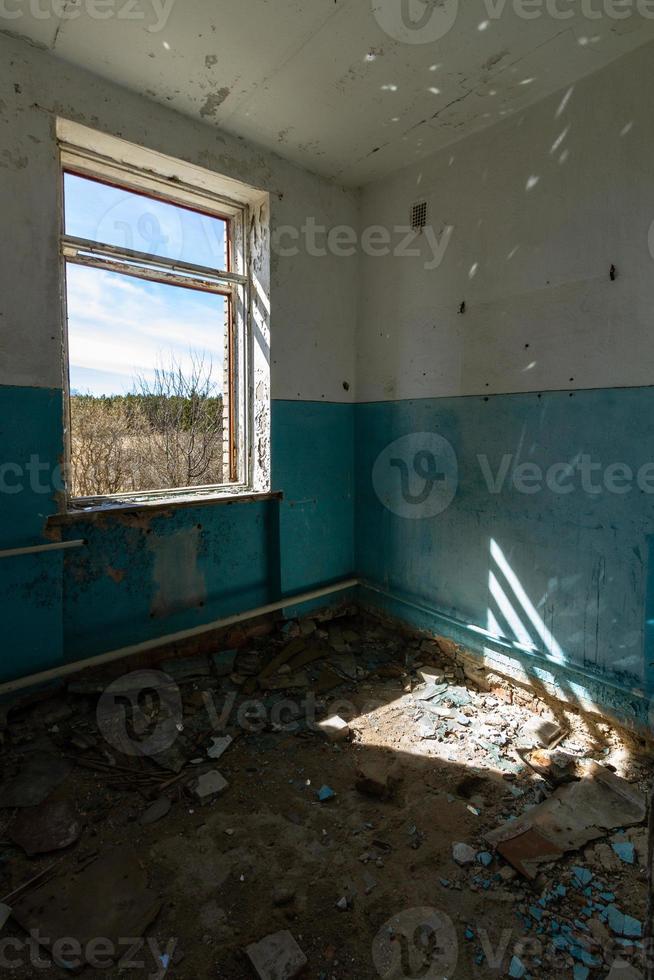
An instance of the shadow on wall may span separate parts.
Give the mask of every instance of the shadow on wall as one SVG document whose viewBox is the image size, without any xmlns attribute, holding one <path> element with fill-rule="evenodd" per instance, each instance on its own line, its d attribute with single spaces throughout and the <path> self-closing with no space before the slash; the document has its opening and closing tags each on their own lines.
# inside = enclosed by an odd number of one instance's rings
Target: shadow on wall
<svg viewBox="0 0 654 980">
<path fill-rule="evenodd" d="M 653 465 L 647 454 L 654 441 L 651 406 L 654 401 L 652 388 L 577 392 L 572 400 L 565 392 L 374 403 L 357 406 L 358 443 L 362 448 L 357 461 L 357 566 L 361 580 L 383 593 L 383 605 L 395 615 L 455 639 L 519 681 L 540 682 L 591 708 L 593 701 L 609 713 L 647 725 L 653 673 L 646 642 L 648 552 L 654 507 Z M 425 469 L 425 452 L 433 454 L 433 473 Z M 439 453 L 433 445 L 434 435 L 447 448 Z M 380 473 L 379 460 L 389 463 Z"/>
</svg>

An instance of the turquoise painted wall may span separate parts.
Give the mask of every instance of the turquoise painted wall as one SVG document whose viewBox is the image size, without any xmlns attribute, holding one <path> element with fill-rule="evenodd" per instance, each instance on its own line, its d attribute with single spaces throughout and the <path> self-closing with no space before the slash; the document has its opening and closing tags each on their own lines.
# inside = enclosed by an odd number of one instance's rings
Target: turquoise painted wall
<svg viewBox="0 0 654 980">
<path fill-rule="evenodd" d="M 43 529 L 48 516 L 56 512 L 53 484 L 57 482 L 57 467 L 63 451 L 62 428 L 62 393 L 55 389 L 0 387 L 0 550 L 44 542 Z M 55 665 L 62 661 L 63 556 L 59 553 L 0 559 L 0 621 L 2 628 L 0 663 L 0 680 L 20 674 L 29 674 Z M 45 465 L 45 472 L 37 467 Z"/>
<path fill-rule="evenodd" d="M 195 507 L 150 517 L 111 514 L 100 523 L 75 523 L 65 528 L 65 539 L 86 538 L 86 547 L 64 553 L 0 560 L 0 606 L 4 638 L 0 680 L 6 680 L 197 625 L 349 576 L 354 566 L 353 496 L 354 418 L 352 405 L 286 401 L 273 402 L 272 421 L 273 488 L 284 491 L 284 500 Z M 25 467 L 35 454 L 53 472 L 62 452 L 61 421 L 61 392 L 22 388 L 0 388 L 2 462 Z M 44 542 L 45 521 L 58 508 L 52 492 L 35 492 L 28 477 L 20 493 L 2 493 L 0 531 L 4 548 Z M 4 471 L 7 485 L 16 481 L 11 472 Z"/>
<path fill-rule="evenodd" d="M 654 647 L 647 641 L 646 620 L 654 620 L 654 582 L 648 587 L 648 562 L 654 509 L 654 388 L 635 388 L 430 399 L 361 404 L 356 409 L 357 571 L 381 592 L 368 592 L 367 599 L 427 628 L 446 633 L 500 665 L 512 661 L 518 675 L 536 681 L 549 675 L 571 699 L 598 700 L 627 717 L 635 712 L 641 721 L 647 721 L 647 695 L 654 693 Z M 409 512 L 429 510 L 429 503 L 418 496 L 427 484 L 415 471 L 416 464 L 429 475 L 416 433 L 436 433 L 450 444 L 456 458 L 435 454 L 434 509 L 443 504 L 441 512 L 413 520 Z M 402 459 L 408 474 L 409 517 L 402 502 Z M 635 476 L 630 483 L 624 470 L 610 464 L 627 464 Z M 571 473 L 549 469 L 559 463 L 572 465 Z M 390 462 L 383 450 L 395 442 Z M 500 637 L 500 642 L 491 641 L 480 629 Z M 457 490 L 449 506 L 444 506 L 453 487 Z"/>
<path fill-rule="evenodd" d="M 356 574 L 372 585 L 365 598 L 416 624 L 451 636 L 500 665 L 515 664 L 535 683 L 553 680 L 569 698 L 594 699 L 619 714 L 646 722 L 654 687 L 654 575 L 651 554 L 654 528 L 654 388 L 641 388 L 433 399 L 351 405 L 293 401 L 274 401 L 272 416 L 273 487 L 284 491 L 284 500 L 179 509 L 149 518 L 112 514 L 99 523 L 66 526 L 65 538 L 86 538 L 86 547 L 72 552 L 0 560 L 0 608 L 4 638 L 0 678 L 4 680 L 186 628 Z M 0 539 L 4 548 L 44 541 L 45 520 L 56 511 L 57 466 L 62 452 L 60 390 L 0 387 L 0 438 L 2 447 Z M 421 472 L 433 477 L 437 512 L 415 519 L 407 515 L 401 480 L 412 507 L 430 509 L 431 497 L 414 468 L 422 437 L 415 433 L 437 433 L 451 448 L 451 456 L 436 453 L 433 473 L 420 457 Z M 565 493 L 547 486 L 548 469 L 563 462 L 573 465 L 570 474 L 556 474 Z M 580 468 L 586 455 L 593 467 L 588 484 Z M 630 481 L 611 464 L 626 464 L 635 476 Z M 49 467 L 36 473 L 33 458 Z"/>
</svg>

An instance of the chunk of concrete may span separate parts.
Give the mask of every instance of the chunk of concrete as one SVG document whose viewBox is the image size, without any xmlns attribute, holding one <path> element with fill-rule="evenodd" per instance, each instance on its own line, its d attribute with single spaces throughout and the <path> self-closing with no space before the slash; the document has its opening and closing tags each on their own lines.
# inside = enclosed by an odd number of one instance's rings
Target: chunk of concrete
<svg viewBox="0 0 654 980">
<path fill-rule="evenodd" d="M 320 722 L 318 726 L 321 731 L 327 736 L 330 741 L 335 742 L 341 741 L 347 738 L 350 733 L 350 728 L 346 721 L 336 714 Z"/>
<path fill-rule="evenodd" d="M 298 977 L 308 962 L 306 957 L 290 932 L 285 930 L 266 937 L 259 942 L 249 945 L 246 949 L 246 953 L 260 980 L 293 980 Z"/>
<path fill-rule="evenodd" d="M 426 667 L 417 670 L 417 674 L 422 682 L 429 686 L 439 686 L 443 684 L 445 680 L 444 674 L 434 668 Z"/>
<path fill-rule="evenodd" d="M 237 654 L 237 650 L 233 649 L 231 650 L 221 651 L 216 653 L 211 656 L 211 660 L 214 672 L 219 677 L 225 677 L 230 675 L 233 671 Z"/>
<path fill-rule="evenodd" d="M 191 784 L 192 791 L 198 800 L 203 804 L 208 803 L 227 789 L 229 785 L 228 781 L 216 770 L 211 770 L 202 774 L 194 779 Z"/>
<path fill-rule="evenodd" d="M 232 743 L 234 739 L 229 734 L 221 737 L 212 737 L 212 744 L 207 750 L 207 756 L 214 760 L 220 759 Z"/>
<path fill-rule="evenodd" d="M 143 826 L 148 826 L 162 819 L 167 815 L 171 808 L 172 803 L 170 798 L 165 796 L 161 796 L 150 805 L 142 814 L 140 818 L 140 824 Z"/>
<path fill-rule="evenodd" d="M 523 728 L 522 733 L 524 740 L 532 744 L 536 744 L 544 748 L 548 748 L 559 741 L 564 733 L 560 726 L 554 721 L 549 720 L 538 715 L 534 715 Z"/>
<path fill-rule="evenodd" d="M 452 845 L 452 856 L 455 862 L 462 866 L 474 863 L 476 861 L 477 853 L 474 848 L 464 843 L 459 842 Z"/>
<path fill-rule="evenodd" d="M 393 796 L 401 780 L 400 768 L 395 765 L 391 766 L 381 761 L 368 760 L 362 763 L 357 772 L 356 783 L 356 789 L 363 794 L 382 799 L 387 799 Z"/>
<path fill-rule="evenodd" d="M 618 958 L 615 960 L 609 973 L 606 977 L 606 980 L 643 980 L 643 974 L 627 962 Z"/>
</svg>

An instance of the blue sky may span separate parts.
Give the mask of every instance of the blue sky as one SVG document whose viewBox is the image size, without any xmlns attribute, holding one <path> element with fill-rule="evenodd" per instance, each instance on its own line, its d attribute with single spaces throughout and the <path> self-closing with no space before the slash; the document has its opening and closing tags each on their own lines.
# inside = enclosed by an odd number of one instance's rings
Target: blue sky
<svg viewBox="0 0 654 980">
<path fill-rule="evenodd" d="M 222 390 L 226 299 L 222 296 L 151 282 L 69 263 L 67 267 L 67 292 L 70 375 L 71 390 L 98 395 L 124 394 L 132 390 L 139 375 L 151 380 L 155 367 L 168 367 L 173 360 L 183 367 L 189 364 L 192 352 L 213 365 L 214 382 Z M 219 220 L 69 174 L 65 175 L 65 204 L 66 234 L 216 268 L 225 268 L 225 224 Z"/>
</svg>

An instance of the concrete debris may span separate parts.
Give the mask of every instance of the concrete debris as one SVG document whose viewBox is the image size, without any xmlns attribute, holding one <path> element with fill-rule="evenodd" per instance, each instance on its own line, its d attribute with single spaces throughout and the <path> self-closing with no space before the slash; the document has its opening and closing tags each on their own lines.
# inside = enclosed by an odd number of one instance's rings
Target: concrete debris
<svg viewBox="0 0 654 980">
<path fill-rule="evenodd" d="M 438 687 L 442 686 L 445 679 L 444 674 L 432 668 L 421 668 L 417 670 L 417 674 L 421 681 L 428 687 Z"/>
<path fill-rule="evenodd" d="M 614 962 L 609 973 L 604 980 L 643 980 L 643 973 L 635 968 L 625 960 L 618 958 Z"/>
<path fill-rule="evenodd" d="M 368 895 L 377 887 L 378 883 L 376 879 L 369 872 L 365 871 L 363 874 L 363 879 L 365 894 Z"/>
<path fill-rule="evenodd" d="M 388 918 L 399 906 L 425 911 L 445 897 L 467 973 L 484 973 L 483 929 L 498 940 L 506 929 L 530 942 L 510 945 L 497 973 L 538 980 L 558 974 L 562 957 L 561 975 L 581 980 L 605 976 L 618 952 L 627 970 L 608 975 L 633 980 L 645 942 L 647 842 L 642 791 L 651 784 L 651 766 L 617 727 L 563 709 L 554 722 L 542 697 L 521 698 L 501 677 L 463 660 L 462 652 L 386 626 L 368 616 L 335 622 L 313 614 L 307 621 L 265 626 L 260 633 L 229 632 L 218 654 L 172 662 L 182 690 L 174 742 L 154 755 L 129 756 L 113 738 L 103 738 L 95 717 L 98 696 L 125 665 L 91 673 L 17 709 L 5 710 L 1 804 L 32 759 L 62 759 L 76 768 L 49 792 L 54 800 L 71 799 L 84 832 L 83 843 L 61 859 L 65 874 L 53 864 L 36 875 L 26 854 L 12 846 L 50 800 L 0 811 L 0 897 L 0 926 L 12 907 L 42 935 L 106 935 L 105 914 L 122 935 L 137 935 L 161 899 L 147 887 L 147 860 L 186 939 L 188 975 L 241 976 L 246 943 L 265 935 L 249 961 L 260 978 L 363 976 L 370 971 L 370 929 L 361 930 L 362 913 L 374 931 L 382 929 L 384 951 L 399 954 L 403 934 L 410 945 L 424 917 L 406 922 Z M 100 861 L 117 859 L 121 875 L 128 872 L 112 845 L 130 837 L 132 870 L 124 892 Z M 162 949 L 154 957 L 155 972 L 168 971 L 182 960 L 182 950 Z M 144 721 L 154 730 L 160 722 L 155 698 L 143 702 Z M 307 862 L 302 883 L 287 871 L 297 853 Z M 294 934 L 266 935 L 286 922 L 295 922 Z M 453 976 L 454 965 L 438 959 L 439 975 Z M 299 675 L 304 686 L 298 695 L 284 693 Z M 96 918 L 89 917 L 77 889 L 95 906 Z M 116 902 L 133 902 L 129 915 L 113 908 Z M 412 959 L 398 970 L 431 968 Z M 124 729 L 124 705 L 118 705 L 116 725 Z M 134 682 L 126 676 L 123 691 L 131 699 Z M 204 807 L 229 788 L 230 792 L 214 808 Z M 160 930 L 173 927 L 167 910 Z M 534 955 L 532 939 L 546 952 Z"/>
<path fill-rule="evenodd" d="M 59 875 L 32 890 L 14 902 L 12 915 L 18 924 L 49 952 L 56 965 L 64 968 L 69 967 L 64 952 L 60 951 L 57 937 L 65 937 L 78 943 L 82 960 L 94 955 L 93 938 L 103 937 L 108 958 L 115 959 L 125 951 L 120 942 L 126 937 L 140 938 L 161 909 L 161 899 L 150 889 L 140 853 L 129 847 L 111 848 L 76 873 L 67 868 Z"/>
<path fill-rule="evenodd" d="M 164 818 L 170 811 L 172 804 L 170 797 L 162 796 L 153 803 L 143 813 L 140 818 L 140 824 L 143 826 L 148 826 Z"/>
<path fill-rule="evenodd" d="M 366 760 L 360 766 L 357 772 L 355 785 L 357 790 L 362 794 L 382 799 L 388 799 L 393 796 L 401 781 L 401 775 L 399 766 L 373 760 Z"/>
<path fill-rule="evenodd" d="M 448 684 L 428 684 L 423 687 L 419 688 L 414 691 L 414 698 L 419 701 L 430 701 L 436 698 L 441 698 L 448 691 Z"/>
<path fill-rule="evenodd" d="M 221 758 L 233 742 L 233 738 L 229 734 L 221 737 L 212 737 L 211 744 L 208 748 L 206 753 L 208 758 L 213 760 L 217 760 Z"/>
<path fill-rule="evenodd" d="M 221 678 L 230 676 L 234 670 L 237 654 L 237 650 L 233 649 L 218 652 L 212 655 L 211 660 L 213 671 L 217 677 Z"/>
<path fill-rule="evenodd" d="M 537 745 L 543 748 L 553 748 L 565 735 L 565 730 L 561 728 L 557 722 L 543 718 L 538 715 L 534 715 L 522 729 L 521 736 L 524 741 L 531 745 Z"/>
<path fill-rule="evenodd" d="M 452 856 L 454 861 L 461 866 L 463 866 L 474 863 L 477 858 L 477 853 L 474 848 L 465 843 L 458 842 L 452 845 Z"/>
<path fill-rule="evenodd" d="M 289 931 L 281 931 L 263 939 L 259 942 L 249 945 L 246 949 L 246 953 L 260 980 L 295 980 L 306 966 L 308 962 L 306 957 L 292 935 Z"/>
<path fill-rule="evenodd" d="M 17 844 L 31 857 L 67 848 L 77 841 L 82 831 L 82 825 L 72 804 L 67 801 L 46 802 L 37 807 L 28 809 L 10 828 L 9 835 L 12 841 Z"/>
<path fill-rule="evenodd" d="M 486 838 L 516 869 L 529 878 L 535 878 L 542 863 L 560 859 L 565 852 L 579 849 L 590 841 L 602 837 L 611 829 L 639 824 L 645 819 L 646 803 L 644 796 L 622 778 L 596 763 L 590 763 L 582 779 L 559 788 L 544 802 L 530 810 L 521 818 L 514 820 L 487 834 Z"/>
<path fill-rule="evenodd" d="M 318 727 L 328 738 L 331 741 L 336 742 L 341 741 L 349 737 L 350 733 L 350 729 L 348 723 L 338 715 L 334 715 L 327 718 L 319 723 Z"/>
<path fill-rule="evenodd" d="M 578 758 L 560 750 L 553 750 L 537 749 L 528 754 L 522 750 L 518 750 L 519 754 L 533 770 L 545 779 L 553 786 L 560 786 L 577 778 L 583 773 Z"/>
<path fill-rule="evenodd" d="M 273 892 L 273 904 L 277 907 L 283 907 L 289 905 L 295 900 L 296 890 L 294 886 L 282 883 L 275 885 Z"/>
<path fill-rule="evenodd" d="M 198 800 L 203 804 L 209 803 L 228 788 L 229 784 L 227 780 L 216 770 L 210 770 L 195 778 L 190 785 L 192 791 Z"/>
</svg>

